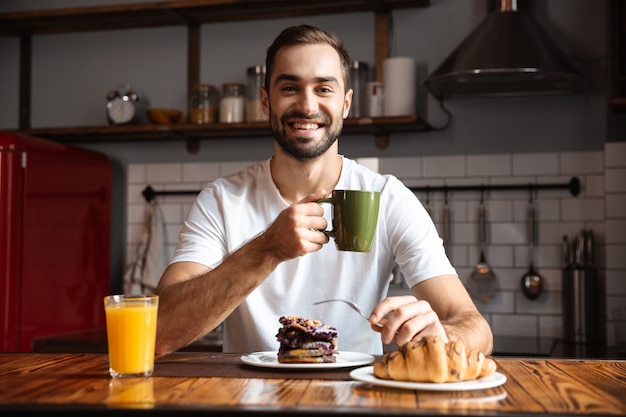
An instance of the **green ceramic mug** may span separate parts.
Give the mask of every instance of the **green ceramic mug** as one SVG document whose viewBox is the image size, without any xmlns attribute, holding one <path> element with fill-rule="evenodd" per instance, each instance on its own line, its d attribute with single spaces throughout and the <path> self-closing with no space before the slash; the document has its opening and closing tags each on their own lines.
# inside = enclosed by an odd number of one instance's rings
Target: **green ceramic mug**
<svg viewBox="0 0 626 417">
<path fill-rule="evenodd" d="M 380 193 L 373 191 L 349 190 L 334 190 L 329 198 L 319 199 L 318 203 L 329 203 L 333 205 L 332 230 L 323 230 L 325 234 L 335 239 L 337 249 L 344 251 L 367 252 L 371 249 L 377 225 L 380 200 Z"/>
</svg>

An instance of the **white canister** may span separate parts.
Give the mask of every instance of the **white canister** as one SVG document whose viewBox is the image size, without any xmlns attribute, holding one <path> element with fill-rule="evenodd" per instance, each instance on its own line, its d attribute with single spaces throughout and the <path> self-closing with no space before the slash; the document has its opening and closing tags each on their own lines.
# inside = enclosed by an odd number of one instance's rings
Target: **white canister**
<svg viewBox="0 0 626 417">
<path fill-rule="evenodd" d="M 226 83 L 222 85 L 223 94 L 220 101 L 219 118 L 220 123 L 239 123 L 244 122 L 245 116 L 245 86 L 237 83 Z"/>
<path fill-rule="evenodd" d="M 368 82 L 366 85 L 366 107 L 365 112 L 367 116 L 372 117 L 379 117 L 383 116 L 384 106 L 384 86 L 382 82 Z"/>
<path fill-rule="evenodd" d="M 416 100 L 415 96 L 416 84 L 416 64 L 414 59 L 410 57 L 393 57 L 386 59 L 383 63 L 383 79 L 385 87 L 384 98 L 384 116 L 403 116 L 414 115 L 416 112 Z"/>
</svg>

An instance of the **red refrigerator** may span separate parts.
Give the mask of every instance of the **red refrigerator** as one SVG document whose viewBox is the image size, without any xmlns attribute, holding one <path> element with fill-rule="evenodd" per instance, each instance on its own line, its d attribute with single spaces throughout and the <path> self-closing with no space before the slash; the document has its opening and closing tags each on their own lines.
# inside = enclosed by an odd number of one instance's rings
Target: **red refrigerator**
<svg viewBox="0 0 626 417">
<path fill-rule="evenodd" d="M 109 293 L 110 257 L 112 168 L 109 159 L 102 154 L 49 141 L 0 131 L 0 351 L 31 351 L 33 338 L 105 326 L 103 297 Z"/>
</svg>

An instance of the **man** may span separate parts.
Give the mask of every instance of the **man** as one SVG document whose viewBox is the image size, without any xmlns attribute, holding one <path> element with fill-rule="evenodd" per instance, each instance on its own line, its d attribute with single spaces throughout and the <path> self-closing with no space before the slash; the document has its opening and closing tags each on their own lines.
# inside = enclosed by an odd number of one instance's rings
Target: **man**
<svg viewBox="0 0 626 417">
<path fill-rule="evenodd" d="M 337 140 L 350 108 L 353 90 L 348 90 L 349 56 L 339 39 L 315 27 L 303 25 L 285 29 L 268 49 L 266 60 L 267 75 L 261 98 L 264 112 L 269 115 L 274 138 L 274 156 L 239 173 L 212 182 L 203 189 L 186 219 L 174 257 L 161 279 L 157 289 L 160 299 L 157 338 L 157 353 L 168 353 L 190 343 L 224 322 L 224 351 L 239 352 L 278 350 L 276 335 L 281 315 L 295 315 L 317 319 L 338 329 L 338 349 L 381 354 L 383 342 L 401 344 L 428 335 L 440 334 L 446 341 L 461 339 L 470 347 L 490 354 L 492 347 L 492 331 L 477 310 L 446 256 L 442 243 L 430 218 L 413 193 L 394 177 L 379 175 L 338 154 Z M 329 223 L 323 208 L 316 201 L 329 195 L 333 189 L 361 189 L 381 192 L 381 205 L 376 235 L 371 251 L 366 253 L 338 251 L 322 231 Z M 414 296 L 386 297 L 390 273 L 397 262 Z M 328 298 L 344 298 L 357 302 L 366 313 L 372 312 L 368 323 L 342 303 L 312 304 Z"/>
</svg>

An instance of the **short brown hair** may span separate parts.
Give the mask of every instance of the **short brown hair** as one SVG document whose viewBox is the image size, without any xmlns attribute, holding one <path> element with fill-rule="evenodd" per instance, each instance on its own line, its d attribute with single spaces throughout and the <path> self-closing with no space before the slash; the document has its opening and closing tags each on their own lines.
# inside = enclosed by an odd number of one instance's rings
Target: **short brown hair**
<svg viewBox="0 0 626 417">
<path fill-rule="evenodd" d="M 344 86 L 346 90 L 349 82 L 350 64 L 350 58 L 348 52 L 345 48 L 342 40 L 336 35 L 310 25 L 303 24 L 286 28 L 277 36 L 272 44 L 268 47 L 266 57 L 266 69 L 265 88 L 269 94 L 270 81 L 274 68 L 276 55 L 280 49 L 286 46 L 324 43 L 329 45 L 336 51 L 339 56 L 341 63 Z"/>
</svg>

